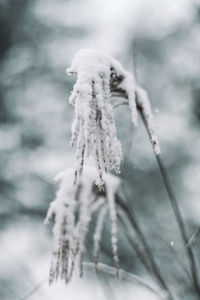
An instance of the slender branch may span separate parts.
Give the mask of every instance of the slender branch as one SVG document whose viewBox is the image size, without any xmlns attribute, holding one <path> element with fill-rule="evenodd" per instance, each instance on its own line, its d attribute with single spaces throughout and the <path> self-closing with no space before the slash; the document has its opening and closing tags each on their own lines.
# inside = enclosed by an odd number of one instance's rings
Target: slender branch
<svg viewBox="0 0 200 300">
<path fill-rule="evenodd" d="M 171 186 L 167 172 L 159 155 L 155 155 L 163 180 L 165 186 L 175 215 L 179 228 L 184 244 L 186 250 L 190 264 L 191 272 L 193 280 L 194 287 L 200 299 L 200 288 L 198 282 L 197 273 L 197 269 L 192 249 L 190 244 L 188 244 L 188 240 L 185 226 L 179 207 L 174 193 Z"/>
<path fill-rule="evenodd" d="M 188 277 L 192 284 L 193 284 L 193 280 L 189 271 L 187 267 L 184 263 L 180 258 L 175 248 L 173 247 L 175 246 L 170 245 L 169 247 L 173 254 L 176 259 L 176 260 L 182 268 Z"/>
<path fill-rule="evenodd" d="M 191 282 L 192 286 L 193 285 L 193 281 L 191 276 L 189 266 L 184 262 L 183 257 L 180 257 L 180 253 L 178 253 L 178 252 L 173 244 L 168 242 L 162 237 L 156 233 L 155 234 L 157 237 L 159 239 L 168 247 L 173 256 L 176 260 L 175 260 L 180 266 L 185 273 L 188 277 L 188 278 Z"/>
<path fill-rule="evenodd" d="M 144 235 L 139 226 L 135 214 L 134 216 L 133 212 L 131 213 L 124 202 L 118 194 L 116 196 L 116 202 L 124 212 L 136 233 L 140 239 L 141 242 L 144 248 L 144 249 L 148 255 L 148 258 L 151 265 L 152 270 L 160 285 L 164 290 L 168 292 L 169 295 L 169 299 L 173 299 L 173 297 L 168 286 L 163 277 L 156 262 L 155 262 L 153 254 L 150 247 L 149 246 Z"/>
<path fill-rule="evenodd" d="M 146 256 L 145 256 L 143 251 L 140 248 L 138 244 L 132 237 L 122 217 L 118 213 L 118 218 L 122 227 L 123 231 L 126 236 L 129 243 L 132 247 L 136 253 L 141 262 L 149 273 L 152 275 L 152 269 L 147 260 Z M 160 285 L 160 282 L 159 283 Z"/>
<path fill-rule="evenodd" d="M 200 300 L 200 287 L 198 281 L 197 269 L 191 245 L 188 241 L 187 235 L 184 222 L 181 213 L 174 193 L 170 182 L 166 168 L 165 168 L 163 163 L 159 154 L 155 155 L 156 159 L 159 167 L 164 184 L 166 190 L 177 222 L 181 235 L 185 248 L 187 252 L 188 259 L 190 263 L 191 275 L 192 275 L 193 285 Z M 145 128 L 147 132 L 150 139 L 149 132 L 147 126 L 146 119 L 144 115 L 143 108 L 137 103 L 137 108 L 142 118 Z M 124 100 L 124 102 L 116 106 L 117 107 L 126 104 L 128 105 L 127 96 L 122 93 L 119 92 L 117 95 L 119 98 L 121 94 L 121 96 Z M 136 94 L 136 102 L 137 100 L 137 92 Z"/>
<path fill-rule="evenodd" d="M 188 240 L 185 226 L 175 195 L 171 185 L 167 171 L 165 167 L 159 154 L 155 155 L 155 157 L 157 161 L 166 190 L 177 222 L 181 235 L 184 245 L 185 247 L 187 244 L 186 250 L 190 264 L 191 272 L 193 280 L 193 284 L 199 298 L 200 300 L 200 288 L 198 282 L 197 273 L 197 269 L 192 249 L 190 244 L 188 244 Z M 142 107 L 138 105 L 137 107 L 139 111 L 146 129 L 148 133 L 149 136 L 149 134 L 146 121 Z M 137 97 L 137 92 L 136 94 L 136 99 Z"/>
<path fill-rule="evenodd" d="M 137 253 L 138 257 L 148 272 L 152 275 L 153 270 L 152 269 L 149 265 L 143 252 L 139 247 L 137 243 L 132 237 L 124 221 L 118 213 L 118 218 L 124 230 L 123 231 L 126 236 L 128 241 L 133 248 L 136 253 Z M 187 267 L 180 258 L 175 248 L 170 245 L 163 239 L 163 241 L 169 248 L 173 255 L 176 259 L 176 261 L 182 268 L 188 277 L 188 278 L 191 282 L 193 285 L 193 281 L 190 272 L 189 272 Z M 159 280 L 156 275 L 155 279 Z M 154 273 L 153 275 L 155 275 Z M 160 282 L 159 283 L 160 285 Z"/>
<path fill-rule="evenodd" d="M 125 235 L 126 235 L 128 241 L 133 248 L 141 262 L 144 266 L 145 268 L 151 276 L 153 275 L 155 279 L 159 286 L 163 289 L 163 285 L 160 280 L 160 278 L 157 274 L 152 266 L 153 265 L 149 265 L 149 257 L 148 253 L 144 253 L 140 248 L 138 244 L 132 237 L 130 234 L 128 229 L 123 219 L 119 214 L 118 217 L 118 218 L 124 230 L 123 230 Z M 169 296 L 171 297 L 171 295 Z M 169 298 L 171 299 L 173 298 Z M 164 289 L 165 291 L 165 288 Z M 168 294 L 168 291 L 167 292 Z"/>
<path fill-rule="evenodd" d="M 189 240 L 187 245 L 185 246 L 188 247 L 188 243 L 191 247 L 193 247 L 199 238 L 200 232 L 200 228 L 197 228 Z"/>
</svg>

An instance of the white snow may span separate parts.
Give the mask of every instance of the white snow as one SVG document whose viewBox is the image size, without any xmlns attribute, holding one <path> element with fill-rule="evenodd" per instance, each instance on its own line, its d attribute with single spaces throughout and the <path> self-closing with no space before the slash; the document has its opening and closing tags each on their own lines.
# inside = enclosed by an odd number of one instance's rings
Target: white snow
<svg viewBox="0 0 200 300">
<path fill-rule="evenodd" d="M 106 212 L 110 211 L 111 229 L 111 240 L 113 251 L 113 256 L 116 267 L 116 272 L 118 275 L 118 263 L 119 261 L 117 251 L 117 229 L 116 218 L 115 195 L 119 186 L 120 182 L 119 178 L 110 174 L 106 174 L 104 178 L 105 182 L 105 191 L 100 193 L 97 188 L 95 191 L 95 179 L 97 175 L 97 169 L 88 166 L 84 168 L 83 176 L 80 179 L 79 185 L 74 186 L 74 169 L 68 169 L 58 174 L 55 179 L 59 184 L 59 188 L 55 199 L 50 205 L 45 222 L 47 224 L 52 216 L 55 215 L 55 224 L 53 229 L 54 241 L 51 265 L 50 271 L 49 282 L 52 283 L 58 279 L 59 277 L 67 282 L 70 280 L 76 267 L 80 267 L 80 275 L 82 275 L 82 261 L 85 250 L 85 244 L 90 222 L 95 211 L 97 214 L 97 223 L 94 235 L 94 252 L 97 264 L 99 248 L 99 244 L 102 238 L 101 234 L 103 226 L 103 222 Z M 78 213 L 78 218 L 75 222 L 75 213 Z"/>
<path fill-rule="evenodd" d="M 72 130 L 71 145 L 77 144 L 76 157 L 77 164 L 75 174 L 75 184 L 82 174 L 86 156 L 92 155 L 95 159 L 96 165 L 98 172 L 98 179 L 96 182 L 100 189 L 104 186 L 104 173 L 110 170 L 115 170 L 116 173 L 120 173 L 120 163 L 122 159 L 122 155 L 121 144 L 117 136 L 117 130 L 115 125 L 113 109 L 111 102 L 111 97 L 116 95 L 122 97 L 128 98 L 128 103 L 131 111 L 132 121 L 137 128 L 138 120 L 137 104 L 139 104 L 143 110 L 145 120 L 155 154 L 160 154 L 160 149 L 158 140 L 155 131 L 154 121 L 148 97 L 145 91 L 136 84 L 134 76 L 130 72 L 126 71 L 120 63 L 112 57 L 99 51 L 88 49 L 83 49 L 76 53 L 70 67 L 66 70 L 69 75 L 75 74 L 77 79 L 70 97 L 69 102 L 75 107 L 75 118 L 72 124 Z"/>
</svg>

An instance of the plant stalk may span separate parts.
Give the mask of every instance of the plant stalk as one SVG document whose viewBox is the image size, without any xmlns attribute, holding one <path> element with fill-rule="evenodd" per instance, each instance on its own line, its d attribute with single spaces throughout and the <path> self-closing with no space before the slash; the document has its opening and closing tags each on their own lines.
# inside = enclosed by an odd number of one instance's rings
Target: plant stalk
<svg viewBox="0 0 200 300">
<path fill-rule="evenodd" d="M 134 215 L 132 211 L 132 214 L 124 202 L 118 194 L 116 196 L 116 202 L 123 211 L 127 217 L 129 221 L 139 238 L 144 248 L 144 249 L 148 256 L 149 262 L 151 266 L 151 270 L 152 270 L 154 275 L 160 284 L 161 287 L 168 293 L 169 297 L 170 300 L 172 300 L 174 299 L 169 288 L 159 269 L 159 268 L 156 263 L 152 252 L 150 247 L 149 246 L 143 233 L 139 226 L 135 215 Z"/>
<path fill-rule="evenodd" d="M 191 273 L 193 281 L 193 285 L 196 291 L 199 298 L 200 300 L 200 289 L 198 281 L 197 273 L 197 269 L 193 252 L 191 247 L 192 246 L 188 244 L 188 240 L 185 226 L 175 195 L 171 185 L 167 171 L 165 167 L 159 154 L 155 154 L 155 156 L 163 181 L 166 190 L 173 210 L 180 232 L 184 245 L 184 246 L 188 245 L 189 246 L 185 247 L 190 265 Z M 139 112 L 140 112 L 144 125 L 147 131 L 149 138 L 149 134 L 145 117 L 143 111 L 142 107 L 137 104 L 137 107 Z"/>
</svg>

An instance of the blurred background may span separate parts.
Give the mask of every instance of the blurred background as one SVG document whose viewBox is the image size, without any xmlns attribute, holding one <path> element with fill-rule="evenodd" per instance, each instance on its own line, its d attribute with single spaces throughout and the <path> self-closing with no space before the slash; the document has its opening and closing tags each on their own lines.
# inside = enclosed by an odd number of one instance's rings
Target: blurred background
<svg viewBox="0 0 200 300">
<path fill-rule="evenodd" d="M 150 97 L 163 158 L 187 226 L 188 235 L 191 236 L 200 225 L 200 79 L 200 1 L 194 0 L 94 0 L 59 0 L 55 1 L 29 0 L 0 0 L 0 70 L 0 230 L 0 299 L 5 300 L 19 300 L 35 287 L 43 282 L 42 286 L 29 297 L 33 299 L 86 299 L 106 299 L 102 288 L 97 279 L 94 283 L 89 273 L 81 280 L 75 281 L 69 286 L 59 283 L 49 288 L 47 283 L 52 243 L 51 225 L 45 228 L 43 222 L 49 203 L 54 199 L 56 188 L 53 179 L 56 173 L 67 167 L 73 166 L 74 150 L 69 148 L 70 128 L 73 117 L 73 108 L 67 103 L 75 78 L 66 77 L 65 69 L 69 66 L 75 52 L 83 48 L 95 48 L 112 55 L 121 62 L 126 69 L 133 71 L 140 85 L 148 91 Z M 171 283 L 179 294 L 180 299 L 194 299 L 192 289 L 173 252 L 170 245 L 179 251 L 181 261 L 185 261 L 184 253 L 176 223 L 151 146 L 141 120 L 138 129 L 133 129 L 130 119 L 130 111 L 125 107 L 118 107 L 115 112 L 118 134 L 123 146 L 124 158 L 122 165 L 122 190 L 128 201 L 130 209 L 134 209 L 136 215 L 167 281 Z M 121 231 L 119 231 L 119 245 L 120 267 L 143 278 L 150 279 Z M 127 299 L 157 299 L 146 294 L 142 287 L 131 285 L 125 288 L 122 283 L 120 290 L 117 280 L 113 279 L 114 299 L 120 299 L 126 295 Z M 101 256 L 101 261 L 107 264 L 113 265 L 109 235 L 105 228 Z M 198 266 L 200 261 L 199 251 L 200 243 L 198 238 L 193 248 Z"/>
</svg>

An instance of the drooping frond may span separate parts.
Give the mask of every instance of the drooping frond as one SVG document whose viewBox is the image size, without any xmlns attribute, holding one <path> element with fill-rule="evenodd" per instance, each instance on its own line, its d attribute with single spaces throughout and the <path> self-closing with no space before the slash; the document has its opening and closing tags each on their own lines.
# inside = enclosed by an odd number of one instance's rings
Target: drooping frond
<svg viewBox="0 0 200 300">
<path fill-rule="evenodd" d="M 49 220 L 54 213 L 55 217 L 55 224 L 53 230 L 54 238 L 54 242 L 50 272 L 49 280 L 50 284 L 58 279 L 59 276 L 67 282 L 69 278 L 69 268 L 70 260 L 69 262 L 70 255 L 70 251 L 73 247 L 74 241 L 74 228 L 75 224 L 74 213 L 76 204 L 75 199 L 73 196 L 74 192 L 74 188 L 73 184 L 69 180 L 70 178 L 69 173 L 62 172 L 54 179 L 60 183 L 60 187 L 56 195 L 56 198 L 51 204 L 47 214 L 47 218 L 45 219 L 45 223 L 49 222 Z"/>
<path fill-rule="evenodd" d="M 138 116 L 137 105 L 140 104 L 144 112 L 144 116 L 150 136 L 153 147 L 156 154 L 160 153 L 160 149 L 157 137 L 155 133 L 155 128 L 149 100 L 145 91 L 136 84 L 134 76 L 130 72 L 126 71 L 120 63 L 112 57 L 108 55 L 95 50 L 85 49 L 76 53 L 72 62 L 71 67 L 66 70 L 69 75 L 75 74 L 77 79 L 70 97 L 69 101 L 75 108 L 75 118 L 72 125 L 72 130 L 71 145 L 77 144 L 76 158 L 77 164 L 75 174 L 75 183 L 77 182 L 77 178 L 81 176 L 83 169 L 85 160 L 87 155 L 92 155 L 95 160 L 98 173 L 98 179 L 96 183 L 101 189 L 104 185 L 103 174 L 109 170 L 113 170 L 118 174 L 120 171 L 120 163 L 122 159 L 122 153 L 120 141 L 118 140 L 111 100 L 112 95 L 126 98 L 131 111 L 132 121 L 137 128 L 138 122 Z"/>
<path fill-rule="evenodd" d="M 103 179 L 103 172 L 113 169 L 116 173 L 120 173 L 120 164 L 122 157 L 121 145 L 117 137 L 117 133 L 113 114 L 113 110 L 110 99 L 110 58 L 102 55 L 96 51 L 82 50 L 76 54 L 72 62 L 71 67 L 67 69 L 68 74 L 77 74 L 77 80 L 75 84 L 71 95 L 69 101 L 75 108 L 75 120 L 73 121 L 71 142 L 72 146 L 77 139 L 77 150 L 76 157 L 77 161 L 76 176 L 80 176 L 82 173 L 84 163 L 86 155 L 92 154 L 95 159 L 100 181 L 96 183 L 101 187 L 104 184 Z"/>
<path fill-rule="evenodd" d="M 97 175 L 96 169 L 90 167 L 86 167 L 78 185 L 76 186 L 73 185 L 73 178 L 74 170 L 70 169 L 63 171 L 56 176 L 56 180 L 59 184 L 59 188 L 55 199 L 50 205 L 45 222 L 48 223 L 52 215 L 55 215 L 55 224 L 53 229 L 54 241 L 52 257 L 49 280 L 50 284 L 57 280 L 59 278 L 63 279 L 67 283 L 71 278 L 76 267 L 79 267 L 80 275 L 82 275 L 82 262 L 85 251 L 85 247 L 86 239 L 89 228 L 90 222 L 94 214 L 97 215 L 97 226 L 94 235 L 94 252 L 97 258 L 99 250 L 99 245 L 102 238 L 101 234 L 103 225 L 103 220 L 107 211 L 110 211 L 111 231 L 111 240 L 113 251 L 113 256 L 116 267 L 116 272 L 118 275 L 117 233 L 115 199 L 115 195 L 120 182 L 118 178 L 110 174 L 105 174 L 105 187 L 104 191 L 99 191 L 95 184 L 95 179 Z"/>
</svg>

